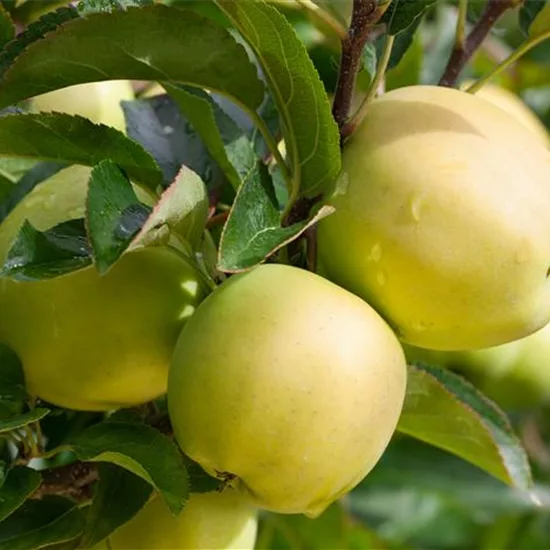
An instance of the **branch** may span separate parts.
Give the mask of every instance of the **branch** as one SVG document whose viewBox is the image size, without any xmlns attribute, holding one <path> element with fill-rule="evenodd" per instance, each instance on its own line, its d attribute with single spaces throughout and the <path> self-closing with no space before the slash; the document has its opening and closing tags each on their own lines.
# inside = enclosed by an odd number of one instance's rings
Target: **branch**
<svg viewBox="0 0 550 550">
<path fill-rule="evenodd" d="M 342 143 L 345 137 L 342 132 L 348 118 L 355 88 L 357 74 L 359 70 L 363 49 L 368 39 L 372 27 L 383 13 L 378 7 L 376 0 L 354 0 L 352 16 L 349 30 L 342 42 L 342 49 L 338 81 L 335 93 L 332 113 L 340 131 Z"/>
<path fill-rule="evenodd" d="M 488 35 L 490 31 L 499 18 L 509 9 L 514 7 L 519 4 L 522 0 L 487 0 L 486 7 L 480 18 L 467 36 L 465 40 L 457 40 L 448 63 L 445 69 L 444 73 L 439 82 L 439 86 L 454 87 L 461 72 L 464 67 Z"/>
<path fill-rule="evenodd" d="M 61 495 L 69 497 L 79 502 L 82 502 L 90 499 L 92 494 L 91 489 L 91 485 L 98 480 L 98 474 L 95 465 L 78 461 L 70 464 L 42 471 L 42 483 L 31 497 L 38 500 L 46 495 Z"/>
</svg>

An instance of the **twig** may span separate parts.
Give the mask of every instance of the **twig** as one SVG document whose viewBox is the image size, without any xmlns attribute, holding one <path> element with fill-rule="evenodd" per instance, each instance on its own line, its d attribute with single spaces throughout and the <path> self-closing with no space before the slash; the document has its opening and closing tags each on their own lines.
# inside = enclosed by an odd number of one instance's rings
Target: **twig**
<svg viewBox="0 0 550 550">
<path fill-rule="evenodd" d="M 47 495 L 55 494 L 70 497 L 79 502 L 85 501 L 91 498 L 91 485 L 99 479 L 97 469 L 93 464 L 78 461 L 73 463 L 66 465 L 42 471 L 42 483 L 32 496 L 32 498 L 39 499 Z"/>
<path fill-rule="evenodd" d="M 354 0 L 352 16 L 349 30 L 342 42 L 342 48 L 338 81 L 335 94 L 332 113 L 341 133 L 341 141 L 343 142 L 342 130 L 346 124 L 351 106 L 355 87 L 357 74 L 359 70 L 362 53 L 373 25 L 378 21 L 383 12 L 377 5 L 376 0 Z M 383 8 L 387 8 L 387 3 Z"/>
<path fill-rule="evenodd" d="M 464 40 L 457 40 L 448 63 L 445 69 L 444 73 L 439 82 L 439 86 L 453 87 L 456 83 L 461 71 L 485 39 L 496 22 L 507 10 L 515 6 L 523 0 L 487 0 L 486 6 L 481 16 L 468 35 Z"/>
</svg>

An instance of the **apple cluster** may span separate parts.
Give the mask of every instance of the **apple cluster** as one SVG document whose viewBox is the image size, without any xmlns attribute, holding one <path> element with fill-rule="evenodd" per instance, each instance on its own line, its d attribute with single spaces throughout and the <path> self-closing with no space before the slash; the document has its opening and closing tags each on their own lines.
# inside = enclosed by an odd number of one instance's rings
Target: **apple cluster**
<svg viewBox="0 0 550 550">
<path fill-rule="evenodd" d="M 510 349 L 506 372 L 517 371 L 531 339 L 539 341 L 550 318 L 550 155 L 548 136 L 530 112 L 505 107 L 516 98 L 488 90 L 477 96 L 459 90 L 417 85 L 392 91 L 371 102 L 363 121 L 344 148 L 342 172 L 328 201 L 336 210 L 318 225 L 319 273 L 271 262 L 231 277 L 209 294 L 194 266 L 182 259 L 182 251 L 164 245 L 127 252 L 104 277 L 92 266 L 49 280 L 22 282 L 0 277 L 0 340 L 13 348 L 22 360 L 28 393 L 59 406 L 79 410 L 107 411 L 144 403 L 165 394 L 176 440 L 186 454 L 229 487 L 222 494 L 194 495 L 180 518 L 173 518 L 160 498 L 153 498 L 131 522 L 111 536 L 110 548 L 170 548 L 176 540 L 181 548 L 253 548 L 256 529 L 256 508 L 315 517 L 358 484 L 378 462 L 396 428 L 405 398 L 407 359 L 431 357 L 444 366 L 474 362 L 487 350 Z M 41 231 L 83 214 L 90 168 L 73 165 L 37 187 L 18 204 L 0 226 L 0 261 L 4 259 L 24 219 Z M 154 532 L 170 533 L 164 543 L 144 529 L 153 523 L 167 526 Z M 95 114 L 83 113 L 98 122 L 110 121 L 101 108 Z M 35 108 L 53 109 L 50 96 L 34 103 Z M 120 98 L 127 99 L 127 83 L 118 83 Z"/>
</svg>

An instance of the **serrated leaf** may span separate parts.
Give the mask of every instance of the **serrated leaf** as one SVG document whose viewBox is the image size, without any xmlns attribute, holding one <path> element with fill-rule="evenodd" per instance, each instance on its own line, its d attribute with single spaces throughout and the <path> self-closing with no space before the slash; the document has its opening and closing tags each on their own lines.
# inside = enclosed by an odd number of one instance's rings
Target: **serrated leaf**
<svg viewBox="0 0 550 550">
<path fill-rule="evenodd" d="M 9 14 L 5 8 L 0 3 L 0 50 L 10 41 L 15 37 L 15 27 L 11 18 Z"/>
<path fill-rule="evenodd" d="M 398 35 L 408 29 L 414 23 L 425 14 L 425 12 L 438 0 L 393 0 L 389 7 L 382 17 L 381 22 L 386 23 L 388 34 L 394 36 Z"/>
<path fill-rule="evenodd" d="M 507 484 L 523 490 L 529 490 L 532 484 L 531 473 L 526 454 L 520 442 L 514 433 L 505 414 L 486 398 L 472 385 L 464 379 L 448 370 L 421 364 L 409 367 L 407 393 L 403 410 L 397 430 L 450 452 L 476 465 Z"/>
<path fill-rule="evenodd" d="M 138 247 L 165 242 L 172 231 L 185 239 L 186 243 L 190 245 L 195 250 L 200 242 L 208 215 L 209 202 L 206 188 L 200 177 L 187 167 L 183 166 L 173 183 L 163 194 L 139 232 L 133 240 L 129 248 L 133 249 Z"/>
<path fill-rule="evenodd" d="M 33 410 L 4 419 L 0 420 L 0 433 L 11 431 L 28 425 L 38 421 L 48 415 L 50 411 L 48 409 L 40 408 L 35 408 Z"/>
<path fill-rule="evenodd" d="M 254 164 L 256 158 L 252 144 L 244 133 L 222 109 L 205 92 L 187 87 L 177 87 L 166 84 L 166 90 L 176 103 L 184 115 L 201 137 L 211 156 L 215 160 L 231 183 L 236 191 L 239 187 L 243 177 Z"/>
<path fill-rule="evenodd" d="M 105 274 L 110 268 L 121 256 L 133 237 L 139 230 L 149 211 L 145 206 L 141 204 L 130 182 L 126 176 L 112 161 L 107 160 L 101 162 L 94 167 L 91 172 L 86 203 L 86 221 L 88 237 L 93 250 L 94 264 L 100 274 Z M 144 208 L 146 214 L 144 219 L 140 206 Z"/>
<path fill-rule="evenodd" d="M 0 108 L 21 100 L 66 86 L 87 82 L 118 79 L 161 80 L 189 83 L 235 97 L 243 105 L 255 110 L 263 100 L 264 88 L 243 47 L 237 43 L 227 30 L 192 12 L 156 4 L 150 6 L 106 13 L 97 13 L 67 22 L 38 42 L 30 45 L 13 63 L 0 82 Z"/>
<path fill-rule="evenodd" d="M 6 276 L 16 280 L 27 281 L 46 279 L 51 278 L 83 268 L 91 264 L 91 249 L 87 238 L 83 219 L 64 222 L 44 232 L 37 231 L 26 219 L 20 229 L 9 251 L 4 264 L 0 271 L 0 276 Z"/>
<path fill-rule="evenodd" d="M 210 156 L 202 139 L 183 116 L 172 98 L 165 94 L 148 99 L 142 99 L 121 103 L 125 114 L 128 135 L 149 151 L 162 169 L 164 176 L 164 186 L 168 187 L 175 179 L 183 164 L 198 174 L 205 183 L 209 189 L 219 188 L 225 180 L 222 172 Z"/>
<path fill-rule="evenodd" d="M 14 351 L 5 344 L 0 343 L 0 401 L 25 401 L 27 398 L 24 376 L 20 359 Z"/>
<path fill-rule="evenodd" d="M 547 0 L 530 0 L 522 3 L 519 12 L 519 22 L 521 30 L 528 36 L 536 36 L 539 32 L 538 26 L 542 24 L 543 27 L 550 28 L 550 2 Z"/>
<path fill-rule="evenodd" d="M 57 113 L 41 114 L 8 115 L 0 118 L 0 155 L 41 159 L 65 163 L 92 166 L 105 159 L 110 159 L 126 171 L 132 179 L 154 191 L 162 181 L 162 173 L 149 153 L 139 145 L 115 129 L 104 125 L 97 125 L 83 117 Z"/>
<path fill-rule="evenodd" d="M 46 14 L 26 27 L 23 32 L 18 35 L 16 39 L 10 42 L 0 53 L 0 77 L 4 75 L 7 70 L 18 56 L 31 44 L 41 39 L 48 33 L 56 29 L 63 23 L 78 17 L 78 11 L 72 7 L 62 7 L 62 8 Z"/>
<path fill-rule="evenodd" d="M 153 4 L 153 0 L 81 0 L 77 5 L 78 12 L 82 15 L 88 15 L 92 13 L 109 12 L 128 9 L 130 7 L 142 7 Z"/>
<path fill-rule="evenodd" d="M 340 170 L 339 132 L 331 113 L 330 104 L 325 90 L 304 45 L 300 41 L 291 25 L 279 11 L 262 0 L 253 2 L 235 2 L 231 0 L 217 0 L 217 4 L 231 20 L 254 52 L 262 68 L 272 95 L 283 121 L 282 130 L 292 171 L 293 185 L 309 198 L 329 190 Z"/>
<path fill-rule="evenodd" d="M 17 466 L 7 471 L 7 475 L 0 485 L 0 523 L 22 505 L 36 490 L 39 486 L 41 481 L 41 475 L 35 470 L 27 467 Z"/>
<path fill-rule="evenodd" d="M 46 546 L 76 539 L 84 530 L 84 517 L 75 502 L 56 496 L 47 496 L 40 500 L 28 500 L 3 522 L 0 531 L 0 550 L 33 550 Z"/>
<path fill-rule="evenodd" d="M 85 531 L 80 545 L 85 548 L 92 547 L 106 538 L 116 529 L 134 517 L 148 500 L 153 490 L 150 484 L 134 474 L 118 466 L 108 463 L 99 463 L 98 467 L 99 479 L 93 501 L 87 514 Z"/>
<path fill-rule="evenodd" d="M 281 216 L 271 177 L 263 165 L 259 164 L 247 175 L 242 184 L 232 207 L 221 237 L 218 261 L 218 270 L 226 272 L 240 272 L 251 268 L 263 261 L 283 246 L 295 239 L 304 232 L 307 228 L 332 212 L 333 208 L 324 206 L 317 210 L 307 219 L 286 227 L 281 226 Z"/>
<path fill-rule="evenodd" d="M 188 478 L 183 458 L 174 442 L 154 428 L 141 424 L 109 421 L 91 427 L 72 438 L 68 443 L 79 459 L 89 461 L 110 462 L 126 469 L 148 482 L 161 492 L 170 509 L 176 514 L 182 510 L 188 497 L 189 487 Z"/>
</svg>

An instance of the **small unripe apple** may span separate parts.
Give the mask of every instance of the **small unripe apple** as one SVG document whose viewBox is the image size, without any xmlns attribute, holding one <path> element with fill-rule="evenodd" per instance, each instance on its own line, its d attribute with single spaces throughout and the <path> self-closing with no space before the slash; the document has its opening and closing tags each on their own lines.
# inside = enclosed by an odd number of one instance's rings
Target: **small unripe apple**
<svg viewBox="0 0 550 550">
<path fill-rule="evenodd" d="M 520 340 L 485 349 L 460 352 L 448 352 L 434 351 L 405 346 L 405 350 L 408 360 L 422 361 L 458 371 L 466 375 L 484 393 L 505 408 L 514 409 L 535 408 L 550 402 L 550 323 L 542 329 Z"/>
<path fill-rule="evenodd" d="M 0 339 L 18 354 L 22 362 L 28 392 L 56 405 L 79 410 L 107 410 L 144 403 L 165 393 L 172 350 L 182 327 L 204 295 L 197 272 L 170 247 L 149 247 L 125 254 L 106 275 L 101 276 L 93 266 L 51 279 L 29 282 L 0 277 Z M 39 230 L 45 230 L 61 222 L 82 217 L 90 168 L 75 166 L 63 171 L 37 187 L 18 204 L 0 226 L 0 264 L 3 264 L 15 237 L 25 218 Z"/>
<path fill-rule="evenodd" d="M 542 143 L 546 146 L 550 146 L 550 135 L 542 122 L 532 110 L 514 93 L 500 86 L 489 83 L 484 85 L 481 89 L 475 92 L 476 96 L 486 100 L 499 107 L 514 117 L 534 134 L 539 137 Z M 467 88 L 475 81 L 467 80 L 462 84 L 462 90 Z"/>
<path fill-rule="evenodd" d="M 268 264 L 230 278 L 219 287 L 201 304 L 180 335 L 174 354 L 169 376 L 168 404 L 176 438 L 183 451 L 200 464 L 210 474 L 230 481 L 249 496 L 257 506 L 281 513 L 302 513 L 314 517 L 356 485 L 376 464 L 394 432 L 403 404 L 406 381 L 406 366 L 401 345 L 389 327 L 370 306 L 355 296 L 317 275 L 297 268 L 276 264 Z"/>
<path fill-rule="evenodd" d="M 414 86 L 394 90 L 371 102 L 361 125 L 344 148 L 342 172 L 336 190 L 329 201 L 337 210 L 318 224 L 319 261 L 324 275 L 371 303 L 407 343 L 428 349 L 459 350 L 490 347 L 524 337 L 544 326 L 550 318 L 550 150 L 512 116 L 483 99 L 459 90 L 433 86 Z"/>
<path fill-rule="evenodd" d="M 108 539 L 110 550 L 173 550 L 177 549 L 202 550 L 252 550 L 255 544 L 257 529 L 257 512 L 242 496 L 232 489 L 228 489 L 221 494 L 217 493 L 192 494 L 186 506 L 179 516 L 174 516 L 160 496 L 156 496 L 143 507 L 135 517 L 115 531 Z"/>
<path fill-rule="evenodd" d="M 134 99 L 134 93 L 130 80 L 113 80 L 107 81 L 87 83 L 71 86 L 34 97 L 30 103 L 30 112 L 48 112 L 52 111 L 83 116 L 96 123 L 102 123 L 116 128 L 125 133 L 125 123 L 124 114 L 120 102 L 124 100 L 130 101 Z"/>
</svg>

